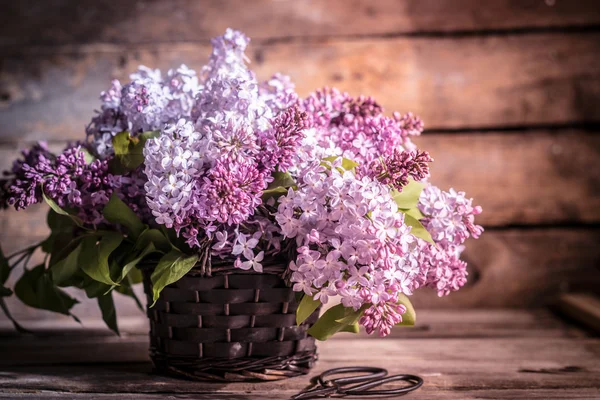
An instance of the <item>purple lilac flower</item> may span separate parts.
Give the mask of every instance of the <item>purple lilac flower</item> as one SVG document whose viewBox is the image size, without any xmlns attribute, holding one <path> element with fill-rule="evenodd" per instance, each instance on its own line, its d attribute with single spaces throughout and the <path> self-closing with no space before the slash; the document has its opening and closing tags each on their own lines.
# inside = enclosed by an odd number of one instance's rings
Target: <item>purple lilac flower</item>
<svg viewBox="0 0 600 400">
<path fill-rule="evenodd" d="M 281 196 L 275 218 L 285 238 L 295 239 L 298 247 L 298 257 L 289 265 L 292 272 L 291 280 L 296 291 L 302 291 L 325 303 L 332 296 L 340 295 L 343 306 L 359 309 L 363 304 L 374 304 L 383 316 L 373 323 L 376 314 L 362 320 L 371 327 L 385 333 L 387 324 L 397 320 L 398 313 L 394 313 L 399 293 L 411 294 L 412 281 L 418 277 L 420 270 L 414 271 L 406 256 L 416 248 L 417 241 L 403 221 L 403 216 L 392 199 L 389 187 L 367 176 L 360 178 L 350 171 L 344 171 L 339 167 L 342 160 L 338 158 L 329 168 L 318 163 L 311 163 L 298 173 L 298 190 L 289 189 L 287 196 Z"/>
<path fill-rule="evenodd" d="M 157 223 L 173 228 L 185 237 L 190 246 L 199 246 L 199 237 L 219 234 L 223 241 L 214 251 L 218 256 L 235 246 L 240 236 L 250 226 L 261 229 L 263 244 L 272 250 L 280 246 L 273 223 L 269 226 L 261 217 L 254 215 L 257 208 L 262 203 L 261 194 L 271 180 L 271 172 L 277 169 L 285 170 L 301 141 L 305 115 L 289 105 L 298 101 L 292 86 L 286 78 L 278 76 L 263 84 L 258 83 L 253 73 L 248 69 L 244 52 L 249 42 L 248 38 L 238 31 L 227 30 L 224 36 L 213 39 L 213 50 L 208 64 L 200 73 L 199 88 L 188 118 L 187 112 L 177 123 L 168 123 L 162 128 L 160 137 L 148 141 L 144 149 L 147 201 Z M 238 263 L 257 259 L 253 255 Z"/>
<path fill-rule="evenodd" d="M 209 171 L 199 189 L 199 202 L 201 207 L 198 211 L 199 216 L 208 221 L 232 225 L 241 223 L 253 214 L 255 208 L 262 203 L 260 196 L 266 187 L 264 174 L 260 173 L 254 164 L 248 163 L 236 163 L 218 160 Z"/>
<path fill-rule="evenodd" d="M 289 76 L 284 75 L 277 73 L 270 79 L 259 84 L 259 96 L 271 110 L 274 115 L 280 112 L 282 112 L 295 105 L 298 101 L 298 96 L 295 90 L 295 86 L 292 82 Z"/>
<path fill-rule="evenodd" d="M 359 320 L 359 324 L 364 326 L 368 334 L 378 331 L 379 336 L 383 337 L 388 335 L 391 333 L 391 329 L 397 324 L 402 322 L 402 316 L 406 311 L 406 307 L 400 304 L 391 303 L 382 303 L 369 307 L 364 313 Z"/>
<path fill-rule="evenodd" d="M 436 243 L 442 247 L 446 247 L 450 245 L 461 245 L 470 235 L 477 239 L 483 231 L 482 227 L 474 223 L 474 217 L 482 212 L 481 206 L 472 207 L 472 199 L 466 198 L 464 192 L 458 192 L 451 188 L 447 193 L 432 185 L 429 185 L 422 192 L 419 200 L 418 207 L 426 217 L 421 221 Z"/>
<path fill-rule="evenodd" d="M 342 93 L 335 89 L 326 88 L 315 92 L 306 98 L 302 105 L 308 116 L 309 125 L 315 128 L 306 135 L 324 150 L 325 156 L 339 155 L 361 163 L 368 163 L 375 160 L 379 156 L 391 155 L 395 150 L 415 150 L 415 145 L 411 142 L 410 137 L 421 133 L 423 126 L 422 122 L 410 113 L 402 116 L 396 112 L 391 118 L 383 115 L 383 108 L 370 97 L 363 97 L 353 98 L 346 93 Z"/>
<path fill-rule="evenodd" d="M 467 264 L 459 258 L 462 251 L 462 246 L 455 246 L 451 245 L 444 248 L 419 240 L 418 255 L 423 274 L 420 278 L 420 286 L 429 287 L 437 291 L 439 297 L 447 295 L 452 291 L 455 291 L 461 288 L 467 281 Z"/>
<path fill-rule="evenodd" d="M 41 201 L 42 197 L 41 186 L 44 180 L 45 171 L 52 170 L 51 164 L 54 157 L 49 151 L 45 142 L 41 142 L 36 144 L 30 149 L 22 151 L 22 159 L 15 160 L 11 170 L 4 172 L 5 177 L 2 180 L 2 207 L 6 208 L 10 206 L 14 206 L 16 210 L 21 210 Z"/>
<path fill-rule="evenodd" d="M 277 165 L 278 171 L 285 172 L 293 164 L 294 157 L 304 138 L 304 131 L 307 116 L 305 112 L 301 112 L 296 106 L 292 106 L 277 116 L 273 123 L 273 127 L 269 130 L 265 132 L 259 137 L 261 150 L 259 155 L 262 166 L 268 170 L 273 170 Z"/>
<path fill-rule="evenodd" d="M 44 145 L 38 144 L 30 150 L 23 153 L 25 159 L 16 161 L 13 166 L 12 175 L 4 185 L 7 189 L 5 195 L 5 205 L 13 205 L 18 211 L 42 200 L 42 192 L 48 197 L 56 201 L 59 206 L 74 210 L 86 223 L 97 224 L 103 221 L 101 210 L 108 201 L 113 190 L 112 184 L 113 178 L 108 171 L 108 164 L 106 160 L 96 160 L 87 165 L 85 158 L 85 154 L 81 145 L 77 145 L 67 148 L 62 154 L 55 156 L 50 153 Z"/>
<path fill-rule="evenodd" d="M 122 93 L 122 110 L 128 120 L 131 124 L 131 133 L 135 134 L 146 131 L 154 130 L 161 127 L 165 121 L 165 117 L 164 113 L 169 101 L 166 95 L 165 91 L 160 83 L 150 79 L 143 80 L 135 80 L 123 86 Z"/>
<path fill-rule="evenodd" d="M 411 151 L 401 151 L 397 149 L 390 155 L 381 157 L 375 160 L 368 165 L 363 172 L 383 183 L 391 186 L 400 192 L 409 182 L 409 177 L 416 181 L 422 181 L 429 177 L 429 167 L 428 163 L 434 161 L 427 152 Z"/>
<path fill-rule="evenodd" d="M 103 158 L 109 156 L 112 152 L 112 138 L 115 134 L 131 129 L 126 116 L 121 109 L 121 96 L 122 88 L 121 83 L 117 80 L 113 80 L 111 86 L 108 90 L 101 93 L 100 98 L 102 102 L 101 109 L 97 114 L 86 128 L 86 133 L 91 144 L 92 149 L 98 157 Z"/>
</svg>

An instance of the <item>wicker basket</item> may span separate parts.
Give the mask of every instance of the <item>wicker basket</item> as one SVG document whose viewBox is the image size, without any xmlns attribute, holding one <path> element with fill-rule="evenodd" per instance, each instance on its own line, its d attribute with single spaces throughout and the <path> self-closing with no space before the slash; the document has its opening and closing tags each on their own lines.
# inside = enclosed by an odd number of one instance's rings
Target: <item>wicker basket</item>
<svg viewBox="0 0 600 400">
<path fill-rule="evenodd" d="M 196 268 L 177 282 L 165 288 L 155 306 L 147 309 L 150 322 L 150 353 L 156 372 L 203 381 L 240 381 L 277 380 L 308 373 L 317 359 L 315 339 L 307 335 L 307 328 L 317 320 L 318 310 L 299 327 L 295 322 L 295 312 L 298 304 L 294 293 L 281 277 L 287 264 L 280 262 L 264 266 L 263 274 L 237 269 L 230 264 L 212 268 L 208 275 Z M 150 265 L 141 269 L 144 273 L 144 287 L 150 303 L 152 292 L 150 277 L 152 270 Z"/>
</svg>

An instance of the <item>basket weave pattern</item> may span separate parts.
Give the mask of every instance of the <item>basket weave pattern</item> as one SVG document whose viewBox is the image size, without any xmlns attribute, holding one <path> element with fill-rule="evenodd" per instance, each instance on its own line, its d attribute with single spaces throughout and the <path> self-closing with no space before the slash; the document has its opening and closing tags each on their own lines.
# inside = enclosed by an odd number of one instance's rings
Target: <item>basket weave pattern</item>
<svg viewBox="0 0 600 400">
<path fill-rule="evenodd" d="M 264 274 L 252 273 L 231 268 L 211 271 L 213 276 L 207 277 L 194 270 L 178 281 L 164 289 L 154 307 L 147 309 L 150 322 L 150 354 L 157 372 L 199 380 L 224 381 L 275 380 L 307 373 L 317 359 L 315 339 L 307 335 L 307 330 L 318 318 L 318 310 L 301 325 L 296 326 L 295 313 L 298 305 L 293 290 L 287 286 L 279 274 L 273 274 L 281 268 L 270 268 Z M 150 280 L 151 269 L 144 271 L 144 286 L 150 305 L 152 292 Z"/>
</svg>

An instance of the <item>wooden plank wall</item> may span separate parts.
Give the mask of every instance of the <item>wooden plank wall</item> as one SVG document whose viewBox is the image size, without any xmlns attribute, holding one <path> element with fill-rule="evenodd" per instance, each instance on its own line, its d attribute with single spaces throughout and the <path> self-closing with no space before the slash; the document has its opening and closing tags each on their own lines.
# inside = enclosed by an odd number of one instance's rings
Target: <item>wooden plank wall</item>
<svg viewBox="0 0 600 400">
<path fill-rule="evenodd" d="M 197 68 L 204 64 L 209 54 L 209 39 L 230 26 L 244 31 L 253 39 L 249 54 L 254 69 L 262 79 L 277 71 L 291 75 L 301 96 L 320 86 L 333 85 L 355 94 L 372 94 L 390 111 L 413 111 L 425 120 L 427 132 L 416 142 L 434 155 L 433 181 L 444 188 L 462 188 L 485 209 L 480 221 L 488 230 L 480 241 L 471 241 L 465 257 L 470 263 L 471 283 L 460 292 L 438 301 L 433 293 L 419 294 L 415 300 L 418 307 L 538 306 L 552 301 L 558 292 L 576 288 L 597 288 L 600 281 L 600 174 L 599 169 L 600 153 L 600 7 L 595 0 L 418 0 L 369 2 L 357 0 L 152 1 L 132 0 L 22 0 L 0 6 L 0 167 L 7 167 L 19 148 L 39 139 L 46 139 L 58 149 L 68 140 L 80 139 L 93 110 L 99 106 L 97 97 L 113 77 L 123 79 L 140 64 L 165 69 L 184 63 Z M 43 208 L 22 213 L 5 212 L 0 220 L 0 241 L 8 253 L 45 235 Z M 19 309 L 19 316 L 44 316 Z M 134 312 L 128 303 L 122 313 Z"/>
</svg>

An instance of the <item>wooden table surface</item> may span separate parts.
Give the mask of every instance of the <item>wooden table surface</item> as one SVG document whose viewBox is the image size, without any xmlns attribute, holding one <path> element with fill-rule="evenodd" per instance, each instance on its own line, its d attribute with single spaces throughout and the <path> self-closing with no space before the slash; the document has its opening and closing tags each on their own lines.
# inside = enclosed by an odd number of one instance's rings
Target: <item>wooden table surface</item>
<svg viewBox="0 0 600 400">
<path fill-rule="evenodd" d="M 414 373 L 424 378 L 425 386 L 405 398 L 414 399 L 600 399 L 600 339 L 563 321 L 547 310 L 501 310 L 420 311 L 418 325 L 414 328 L 396 330 L 391 337 L 383 339 L 363 335 L 343 334 L 319 345 L 319 361 L 311 376 L 333 367 L 361 365 L 386 367 L 392 373 Z M 147 354 L 146 320 L 132 317 L 121 324 L 123 333 L 121 337 L 112 336 L 96 322 L 86 323 L 84 327 L 72 325 L 58 328 L 44 321 L 26 324 L 37 332 L 36 336 L 17 336 L 5 326 L 0 331 L 0 399 L 215 399 L 286 399 L 309 384 L 309 376 L 268 383 L 201 383 L 168 378 L 154 375 Z"/>
</svg>

